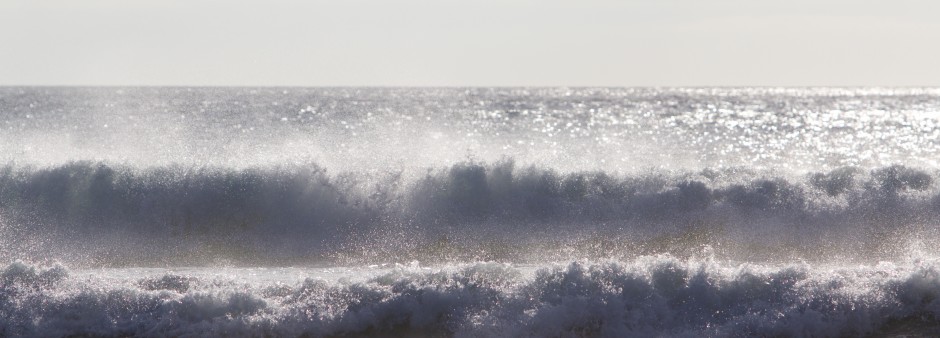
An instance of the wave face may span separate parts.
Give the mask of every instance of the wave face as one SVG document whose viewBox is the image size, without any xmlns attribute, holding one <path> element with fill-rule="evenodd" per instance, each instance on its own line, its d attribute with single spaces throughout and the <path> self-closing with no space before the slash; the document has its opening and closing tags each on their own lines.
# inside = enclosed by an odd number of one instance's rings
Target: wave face
<svg viewBox="0 0 940 338">
<path fill-rule="evenodd" d="M 410 178 L 398 171 L 378 174 L 330 172 L 316 165 L 244 169 L 172 167 L 138 168 L 83 162 L 41 169 L 9 166 L 0 171 L 0 201 L 4 206 L 5 255 L 36 254 L 33 258 L 65 260 L 77 264 L 201 264 L 220 260 L 232 263 L 365 262 L 411 261 L 452 261 L 487 259 L 522 262 L 536 259 L 574 257 L 623 257 L 661 252 L 686 255 L 707 245 L 724 255 L 741 259 L 780 256 L 812 259 L 841 252 L 843 258 L 864 253 L 864 257 L 902 255 L 915 238 L 922 248 L 932 247 L 940 205 L 937 172 L 894 166 L 866 171 L 854 167 L 790 178 L 767 176 L 760 172 L 708 170 L 682 174 L 613 175 L 602 171 L 562 173 L 541 167 L 516 168 L 512 160 L 492 164 L 460 163 Z"/>
<path fill-rule="evenodd" d="M 940 262 L 918 260 L 900 264 L 884 263 L 874 266 L 830 267 L 801 264 L 779 265 L 727 265 L 708 260 L 682 260 L 669 256 L 645 256 L 630 262 L 585 263 L 579 262 L 531 271 L 500 263 L 472 263 L 441 269 L 414 267 L 374 268 L 364 280 L 327 280 L 310 276 L 290 283 L 272 282 L 256 277 L 272 271 L 232 270 L 216 275 L 196 275 L 162 271 L 137 272 L 137 277 L 100 271 L 78 276 L 60 266 L 45 268 L 16 262 L 6 267 L 0 276 L 0 334 L 7 336 L 58 336 L 66 334 L 96 336 L 400 336 L 404 335 L 530 337 L 557 336 L 813 336 L 832 337 L 871 335 L 892 336 L 940 334 Z M 317 275 L 316 271 L 293 271 L 299 275 Z"/>
<path fill-rule="evenodd" d="M 296 88 L 30 88 L 0 87 L 0 268 L 0 336 L 845 336 L 940 335 L 938 285 L 940 246 L 940 90 L 932 88 L 663 88 L 456 88 L 434 89 Z"/>
</svg>

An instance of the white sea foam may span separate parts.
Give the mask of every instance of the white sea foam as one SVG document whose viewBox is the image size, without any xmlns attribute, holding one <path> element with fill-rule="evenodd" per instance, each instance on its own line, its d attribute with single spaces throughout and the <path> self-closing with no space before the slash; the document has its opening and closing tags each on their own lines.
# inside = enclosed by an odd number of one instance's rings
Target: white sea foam
<svg viewBox="0 0 940 338">
<path fill-rule="evenodd" d="M 940 309 L 940 261 L 920 260 L 864 266 L 818 266 L 807 264 L 744 264 L 709 260 L 684 260 L 666 255 L 640 257 L 630 262 L 579 262 L 523 267 L 497 263 L 469 263 L 451 266 L 363 268 L 339 278 L 324 269 L 199 269 L 162 270 L 107 269 L 69 271 L 61 266 L 46 268 L 16 262 L 3 269 L 0 291 L 0 333 L 6 336 L 113 335 L 148 335 L 171 336 L 198 335 L 282 336 L 311 335 L 386 335 L 529 336 L 563 335 L 586 336 L 715 336 L 738 335 L 779 336 L 853 336 L 869 334 L 937 334 Z"/>
</svg>

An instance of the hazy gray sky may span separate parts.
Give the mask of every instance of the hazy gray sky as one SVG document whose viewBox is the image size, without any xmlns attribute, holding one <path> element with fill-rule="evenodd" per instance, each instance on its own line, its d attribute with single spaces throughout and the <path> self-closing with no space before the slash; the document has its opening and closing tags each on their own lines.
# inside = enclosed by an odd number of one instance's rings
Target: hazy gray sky
<svg viewBox="0 0 940 338">
<path fill-rule="evenodd" d="M 659 0 L 589 0 L 575 1 L 537 0 L 469 1 L 433 0 L 238 1 L 204 0 L 0 0 L 0 85 L 290 85 L 313 86 L 568 86 L 799 85 L 940 85 L 940 1 L 928 0 Z"/>
</svg>

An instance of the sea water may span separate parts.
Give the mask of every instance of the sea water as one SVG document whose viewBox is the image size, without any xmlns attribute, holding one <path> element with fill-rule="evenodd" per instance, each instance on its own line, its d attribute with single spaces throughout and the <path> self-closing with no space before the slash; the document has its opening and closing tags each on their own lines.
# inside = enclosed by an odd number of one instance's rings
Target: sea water
<svg viewBox="0 0 940 338">
<path fill-rule="evenodd" d="M 940 334 L 940 90 L 928 88 L 122 88 L 0 87 L 0 336 L 393 336 L 828 336 Z"/>
</svg>

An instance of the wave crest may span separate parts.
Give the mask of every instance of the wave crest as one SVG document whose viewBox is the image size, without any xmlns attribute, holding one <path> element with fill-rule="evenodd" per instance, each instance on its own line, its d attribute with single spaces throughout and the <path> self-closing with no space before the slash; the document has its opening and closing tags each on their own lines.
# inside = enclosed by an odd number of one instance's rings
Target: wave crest
<svg viewBox="0 0 940 338">
<path fill-rule="evenodd" d="M 874 169 L 844 168 L 797 177 L 775 176 L 771 173 L 732 169 L 682 173 L 658 171 L 635 175 L 594 172 L 561 173 L 537 165 L 518 169 L 511 159 L 489 164 L 467 162 L 417 175 L 398 172 L 331 172 L 317 165 L 236 169 L 174 166 L 145 169 L 91 162 L 78 162 L 47 168 L 5 166 L 0 172 L 0 231 L 5 235 L 4 252 L 74 254 L 76 249 L 87 260 L 102 259 L 116 264 L 176 259 L 193 264 L 215 261 L 372 259 L 379 257 L 426 260 L 455 255 L 471 259 L 511 257 L 555 239 L 571 238 L 567 249 L 580 252 L 579 240 L 596 247 L 612 240 L 619 251 L 628 245 L 649 252 L 676 252 L 683 247 L 709 245 L 722 250 L 731 248 L 730 237 L 745 242 L 732 250 L 748 250 L 741 245 L 765 247 L 769 255 L 781 253 L 776 247 L 817 244 L 820 236 L 841 249 L 889 251 L 914 235 L 935 232 L 940 219 L 940 191 L 936 183 L 937 173 L 901 166 Z M 780 235 L 775 243 L 766 241 L 767 234 Z"/>
</svg>

